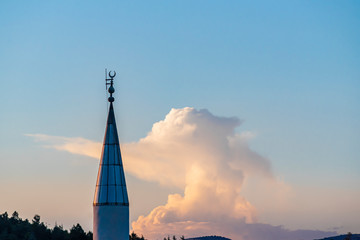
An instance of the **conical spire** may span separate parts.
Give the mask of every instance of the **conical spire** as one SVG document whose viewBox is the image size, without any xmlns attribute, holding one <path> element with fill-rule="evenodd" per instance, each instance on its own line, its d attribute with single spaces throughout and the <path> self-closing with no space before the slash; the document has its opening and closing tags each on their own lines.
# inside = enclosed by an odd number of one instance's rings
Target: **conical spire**
<svg viewBox="0 0 360 240">
<path fill-rule="evenodd" d="M 94 199 L 93 206 L 106 205 L 123 205 L 128 206 L 129 204 L 124 173 L 121 154 L 113 107 L 113 100 L 112 95 L 109 99 L 110 104 L 107 122 L 106 132 L 105 134 L 101 159 L 98 174 Z M 109 90 L 113 92 L 113 88 L 111 83 Z"/>
</svg>

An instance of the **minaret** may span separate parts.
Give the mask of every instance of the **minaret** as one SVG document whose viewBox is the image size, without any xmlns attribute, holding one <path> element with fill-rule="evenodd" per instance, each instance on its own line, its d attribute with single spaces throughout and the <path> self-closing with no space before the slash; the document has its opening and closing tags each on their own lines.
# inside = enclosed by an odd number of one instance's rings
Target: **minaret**
<svg viewBox="0 0 360 240">
<path fill-rule="evenodd" d="M 110 70 L 109 75 L 110 79 L 106 79 L 106 85 L 110 85 L 108 91 L 111 95 L 108 99 L 110 105 L 108 114 L 106 130 L 103 145 L 102 154 L 99 167 L 93 205 L 93 240 L 129 240 L 129 204 L 124 173 L 115 119 L 113 106 L 114 98 L 112 95 L 115 90 L 113 86 L 113 79 L 117 73 L 115 71 L 112 75 Z"/>
</svg>

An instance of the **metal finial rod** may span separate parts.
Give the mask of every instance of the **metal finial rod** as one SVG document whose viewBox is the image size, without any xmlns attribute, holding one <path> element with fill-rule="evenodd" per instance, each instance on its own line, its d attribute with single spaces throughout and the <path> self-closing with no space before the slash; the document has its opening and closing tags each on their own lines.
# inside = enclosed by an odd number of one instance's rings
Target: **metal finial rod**
<svg viewBox="0 0 360 240">
<path fill-rule="evenodd" d="M 106 88 L 109 84 L 111 86 L 108 89 L 109 94 L 110 92 L 110 98 L 109 96 L 108 100 L 110 103 L 114 102 L 114 97 L 112 95 L 115 91 L 115 90 L 113 86 L 113 82 L 115 75 L 116 77 L 116 72 L 114 71 L 109 71 L 108 76 L 111 78 L 107 78 L 105 79 L 106 83 Z"/>
</svg>

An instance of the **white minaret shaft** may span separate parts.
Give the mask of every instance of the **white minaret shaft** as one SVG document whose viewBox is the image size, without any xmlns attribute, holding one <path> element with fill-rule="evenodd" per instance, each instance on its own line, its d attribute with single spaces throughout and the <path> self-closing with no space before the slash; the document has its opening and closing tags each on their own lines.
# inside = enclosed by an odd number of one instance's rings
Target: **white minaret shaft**
<svg viewBox="0 0 360 240">
<path fill-rule="evenodd" d="M 129 240 L 129 204 L 123 167 L 116 124 L 113 107 L 114 98 L 111 96 L 114 91 L 112 79 L 115 75 L 111 76 L 109 72 L 111 83 L 109 90 L 110 95 L 109 100 L 110 104 L 103 146 L 102 155 L 100 162 L 94 199 L 93 206 L 93 240 Z"/>
</svg>

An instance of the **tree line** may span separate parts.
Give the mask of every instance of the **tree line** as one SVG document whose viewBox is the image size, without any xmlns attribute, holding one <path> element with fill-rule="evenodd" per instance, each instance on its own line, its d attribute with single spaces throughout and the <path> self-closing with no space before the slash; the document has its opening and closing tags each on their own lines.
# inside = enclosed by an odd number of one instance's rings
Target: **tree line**
<svg viewBox="0 0 360 240">
<path fill-rule="evenodd" d="M 10 218 L 7 212 L 0 215 L 0 239 L 3 240 L 93 240 L 93 235 L 90 231 L 86 233 L 83 229 L 80 224 L 73 225 L 70 231 L 64 229 L 62 225 L 55 225 L 52 229 L 48 227 L 45 223 L 41 221 L 39 215 L 35 215 L 31 221 L 31 222 L 27 219 L 24 220 L 20 218 L 18 212 L 14 211 Z"/>
<path fill-rule="evenodd" d="M 69 231 L 64 229 L 62 225 L 58 225 L 56 224 L 53 228 L 49 228 L 43 221 L 42 223 L 40 216 L 36 214 L 31 221 L 31 222 L 27 219 L 24 220 L 20 218 L 18 212 L 14 211 L 10 217 L 7 212 L 0 214 L 0 240 L 93 240 L 93 234 L 91 231 L 85 232 L 80 224 L 73 225 Z M 139 237 L 136 233 L 132 232 L 129 236 L 129 240 L 147 240 L 143 236 Z M 174 235 L 171 239 L 169 236 L 164 240 L 178 240 Z M 181 240 L 186 239 L 183 236 L 178 239 Z"/>
</svg>

